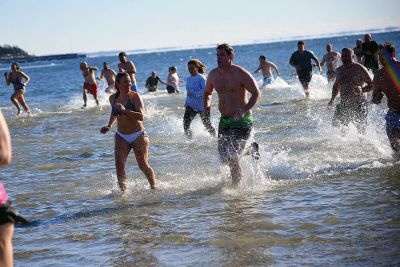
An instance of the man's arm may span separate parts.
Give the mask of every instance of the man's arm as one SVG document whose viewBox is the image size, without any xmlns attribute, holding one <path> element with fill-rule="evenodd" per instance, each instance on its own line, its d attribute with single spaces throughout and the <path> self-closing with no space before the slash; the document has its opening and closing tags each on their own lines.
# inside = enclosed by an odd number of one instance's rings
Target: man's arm
<svg viewBox="0 0 400 267">
<path fill-rule="evenodd" d="M 166 85 L 168 84 L 162 80 L 157 76 L 158 81 L 163 84 Z"/>
<path fill-rule="evenodd" d="M 11 162 L 12 156 L 11 144 L 9 130 L 7 124 L 3 115 L 0 110 L 0 166 L 3 166 L 8 164 Z"/>
<path fill-rule="evenodd" d="M 89 69 L 87 70 L 92 71 L 96 71 L 99 69 L 97 67 L 91 66 L 87 68 Z"/>
<path fill-rule="evenodd" d="M 204 104 L 205 110 L 210 109 L 212 97 L 212 93 L 214 88 L 212 77 L 213 76 L 211 72 L 206 82 L 206 84 L 204 92 Z"/>
<path fill-rule="evenodd" d="M 312 56 L 312 58 L 317 66 L 319 67 L 319 71 L 322 72 L 322 69 L 320 63 L 318 59 L 314 54 L 310 52 Z"/>
<path fill-rule="evenodd" d="M 289 64 L 293 67 L 297 69 L 297 65 L 294 58 L 294 54 L 292 54 L 289 61 Z"/>
<path fill-rule="evenodd" d="M 273 68 L 274 68 L 277 73 L 277 76 L 280 76 L 280 72 L 278 68 L 274 63 L 270 62 L 270 64 L 272 67 Z"/>
<path fill-rule="evenodd" d="M 241 73 L 244 88 L 246 88 L 251 94 L 251 96 L 247 104 L 241 109 L 237 111 L 233 114 L 233 118 L 236 120 L 240 120 L 244 115 L 251 111 L 251 110 L 255 105 L 259 99 L 260 95 L 260 91 L 256 83 L 256 82 L 250 73 L 244 70 L 241 70 L 242 74 Z"/>
<path fill-rule="evenodd" d="M 372 94 L 372 98 L 371 103 L 377 104 L 381 104 L 380 103 L 384 95 L 382 86 L 383 87 L 380 81 L 382 80 L 379 78 L 379 74 L 377 75 L 375 75 L 373 81 L 372 85 L 372 89 L 373 93 Z"/>
<path fill-rule="evenodd" d="M 340 82 L 339 84 L 338 79 L 337 76 L 334 84 L 332 88 L 332 95 L 330 100 L 328 104 L 330 107 L 333 104 L 334 100 L 340 91 Z"/>
<path fill-rule="evenodd" d="M 262 67 L 261 68 L 261 63 L 258 68 L 253 72 L 256 73 L 260 71 Z"/>
<path fill-rule="evenodd" d="M 320 64 L 320 65 L 322 68 L 325 63 L 326 61 L 326 56 L 324 55 L 322 60 Z"/>
<path fill-rule="evenodd" d="M 361 72 L 362 79 L 367 85 L 362 88 L 362 92 L 368 92 L 372 90 L 372 79 L 370 75 L 369 74 L 368 70 L 363 66 L 357 65 L 361 68 L 360 72 Z"/>
</svg>

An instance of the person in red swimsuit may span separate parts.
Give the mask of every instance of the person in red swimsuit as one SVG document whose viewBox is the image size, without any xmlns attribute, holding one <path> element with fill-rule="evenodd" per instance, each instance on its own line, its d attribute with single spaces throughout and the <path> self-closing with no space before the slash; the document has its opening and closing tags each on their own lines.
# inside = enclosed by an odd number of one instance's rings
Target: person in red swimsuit
<svg viewBox="0 0 400 267">
<path fill-rule="evenodd" d="M 97 106 L 99 106 L 99 102 L 97 97 L 98 89 L 94 72 L 98 69 L 96 68 L 98 67 L 88 66 L 86 62 L 82 62 L 81 64 L 80 62 L 80 69 L 81 69 L 84 80 L 83 89 L 83 96 L 84 104 L 82 108 L 85 108 L 87 105 L 87 93 L 88 93 L 92 94 L 96 102 Z"/>
</svg>

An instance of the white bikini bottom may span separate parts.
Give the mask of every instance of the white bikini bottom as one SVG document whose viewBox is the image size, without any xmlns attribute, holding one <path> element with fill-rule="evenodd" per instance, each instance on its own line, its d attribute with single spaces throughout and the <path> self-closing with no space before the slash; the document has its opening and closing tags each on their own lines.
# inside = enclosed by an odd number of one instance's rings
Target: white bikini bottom
<svg viewBox="0 0 400 267">
<path fill-rule="evenodd" d="M 142 135 L 148 136 L 147 135 L 145 131 L 139 131 L 129 134 L 122 134 L 121 132 L 117 131 L 116 130 L 116 134 L 117 134 L 121 137 L 127 142 L 130 144 L 133 142 Z"/>
</svg>

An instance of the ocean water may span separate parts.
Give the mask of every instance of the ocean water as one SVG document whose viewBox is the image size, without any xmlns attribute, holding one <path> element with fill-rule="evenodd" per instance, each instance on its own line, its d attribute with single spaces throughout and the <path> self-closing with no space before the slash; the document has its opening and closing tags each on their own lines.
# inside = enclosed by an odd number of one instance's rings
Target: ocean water
<svg viewBox="0 0 400 267">
<path fill-rule="evenodd" d="M 153 69 L 165 80 L 169 66 L 176 65 L 183 81 L 189 75 L 185 65 L 190 58 L 200 58 L 210 70 L 216 67 L 215 48 L 138 54 L 130 56 L 138 70 L 138 83 L 146 108 L 145 127 L 150 139 L 149 160 L 157 175 L 158 192 L 151 192 L 146 179 L 137 166 L 133 154 L 127 160 L 128 192 L 119 194 L 114 167 L 113 133 L 102 135 L 98 130 L 108 122 L 110 109 L 103 83 L 99 83 L 102 108 L 98 109 L 90 95 L 88 109 L 82 110 L 82 80 L 78 60 L 40 62 L 21 64 L 21 69 L 31 77 L 25 97 L 35 115 L 16 117 L 16 111 L 9 99 L 12 89 L 0 83 L 0 106 L 10 127 L 13 149 L 13 163 L 0 171 L 0 176 L 16 208 L 31 221 L 30 225 L 16 228 L 14 238 L 15 266 L 255 266 L 265 265 L 352 266 L 400 265 L 400 165 L 392 160 L 392 152 L 385 133 L 385 104 L 369 106 L 368 127 L 364 136 L 352 126 L 342 129 L 331 128 L 332 109 L 327 108 L 331 90 L 324 74 L 315 73 L 311 85 L 311 99 L 306 101 L 301 87 L 288 63 L 291 53 L 296 50 L 296 40 L 282 43 L 256 44 L 235 47 L 235 62 L 253 72 L 257 68 L 259 55 L 263 54 L 280 68 L 282 75 L 272 86 L 262 88 L 262 98 L 253 110 L 255 124 L 252 139 L 260 144 L 261 161 L 257 163 L 246 156 L 242 162 L 244 176 L 238 188 L 232 188 L 227 168 L 220 165 L 215 139 L 210 137 L 197 117 L 191 125 L 195 136 L 189 142 L 184 136 L 182 122 L 184 110 L 185 93 L 169 96 L 163 89 L 154 94 L 145 93 L 144 82 Z M 343 47 L 353 47 L 358 36 L 306 40 L 306 49 L 312 50 L 321 60 L 328 42 L 339 52 Z M 390 41 L 400 48 L 400 32 L 373 34 L 377 42 Z M 88 64 L 100 67 L 105 60 L 115 69 L 119 60 L 116 56 L 88 58 Z M 215 94 L 211 113 L 213 126 L 217 126 L 219 118 Z M 0 65 L 0 71 L 9 71 L 9 65 Z M 253 74 L 261 86 L 261 74 Z"/>
</svg>

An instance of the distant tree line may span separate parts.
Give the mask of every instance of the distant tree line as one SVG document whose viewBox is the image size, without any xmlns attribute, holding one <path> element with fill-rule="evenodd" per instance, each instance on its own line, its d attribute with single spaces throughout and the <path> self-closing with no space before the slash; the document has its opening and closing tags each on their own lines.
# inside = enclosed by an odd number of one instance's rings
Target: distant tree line
<svg viewBox="0 0 400 267">
<path fill-rule="evenodd" d="M 30 56 L 27 52 L 20 48 L 16 46 L 6 45 L 2 45 L 4 46 L 0 46 L 0 58 L 8 58 L 25 57 Z"/>
</svg>

